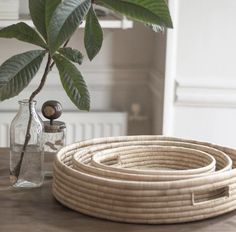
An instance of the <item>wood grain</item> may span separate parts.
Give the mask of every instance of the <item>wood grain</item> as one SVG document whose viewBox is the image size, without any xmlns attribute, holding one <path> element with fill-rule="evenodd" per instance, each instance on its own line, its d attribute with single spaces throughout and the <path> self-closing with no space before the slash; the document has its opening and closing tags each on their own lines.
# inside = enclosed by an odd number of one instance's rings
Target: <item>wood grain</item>
<svg viewBox="0 0 236 232">
<path fill-rule="evenodd" d="M 64 207 L 54 199 L 51 193 L 51 180 L 47 178 L 42 188 L 37 189 L 21 190 L 12 189 L 9 185 L 8 175 L 9 163 L 9 153 L 8 149 L 0 149 L 0 232 L 23 232 L 27 231 L 38 232 L 86 232 L 177 232 L 191 232 L 220 232 L 224 231 L 231 232 L 235 232 L 236 224 L 236 211 L 216 218 L 198 222 L 175 225 L 141 225 L 118 223 L 102 220 L 101 220 L 80 214 Z"/>
</svg>

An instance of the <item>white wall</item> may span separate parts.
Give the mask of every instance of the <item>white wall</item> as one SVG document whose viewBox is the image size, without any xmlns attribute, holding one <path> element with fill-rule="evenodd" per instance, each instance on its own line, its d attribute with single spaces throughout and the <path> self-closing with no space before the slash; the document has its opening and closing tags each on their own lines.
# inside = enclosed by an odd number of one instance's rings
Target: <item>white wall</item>
<svg viewBox="0 0 236 232">
<path fill-rule="evenodd" d="M 164 133 L 166 134 L 209 141 L 236 147 L 235 130 L 236 132 L 236 64 L 236 47 L 235 43 L 236 39 L 236 31 L 235 26 L 236 16 L 235 12 L 236 8 L 236 2 L 233 0 L 178 0 L 171 0 L 170 3 L 174 24 L 174 30 L 168 32 L 166 74 L 166 90 L 164 122 Z"/>
</svg>

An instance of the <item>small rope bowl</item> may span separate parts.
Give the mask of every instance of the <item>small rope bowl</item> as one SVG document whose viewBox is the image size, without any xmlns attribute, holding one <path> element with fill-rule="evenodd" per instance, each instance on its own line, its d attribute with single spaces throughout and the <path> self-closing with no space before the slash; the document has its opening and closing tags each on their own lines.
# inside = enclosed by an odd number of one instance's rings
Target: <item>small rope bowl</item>
<svg viewBox="0 0 236 232">
<path fill-rule="evenodd" d="M 86 147 L 80 150 L 74 154 L 73 158 L 73 164 L 74 169 L 80 170 L 97 175 L 108 177 L 111 175 L 114 175 L 112 177 L 124 178 L 130 180 L 134 180 L 134 178 L 138 180 L 154 181 L 155 180 L 163 181 L 170 180 L 175 180 L 180 179 L 179 175 L 175 176 L 173 174 L 177 174 L 171 171 L 172 175 L 166 175 L 170 173 L 170 172 L 165 175 L 157 175 L 148 177 L 143 175 L 142 176 L 138 175 L 137 171 L 133 170 L 121 169 L 119 173 L 117 167 L 114 171 L 114 168 L 102 165 L 95 162 L 94 163 L 92 159 L 101 153 L 109 151 L 109 149 L 114 149 L 126 150 L 128 146 L 134 146 L 140 144 L 146 147 L 151 146 L 171 147 L 176 146 L 172 149 L 191 149 L 191 151 L 200 151 L 204 152 L 208 154 L 212 154 L 217 161 L 217 172 L 223 172 L 227 170 L 230 170 L 232 166 L 232 162 L 228 155 L 220 151 L 210 147 L 210 148 L 202 145 L 179 142 L 161 141 L 126 141 L 128 142 L 116 143 L 100 144 Z M 182 179 L 186 179 L 190 177 L 187 174 L 185 169 L 182 173 L 178 171 L 179 174 L 182 174 Z M 146 173 L 150 174 L 153 172 L 150 170 L 138 170 L 144 174 Z M 113 159 L 114 160 L 109 161 L 111 164 L 118 161 Z M 128 171 L 132 175 L 126 175 Z M 132 173 L 137 174 L 133 176 Z"/>
<path fill-rule="evenodd" d="M 95 173 L 99 176 L 103 176 L 112 178 L 132 180 L 158 181 L 184 179 L 192 177 L 196 177 L 202 175 L 215 171 L 215 166 L 216 162 L 214 157 L 205 152 L 187 148 L 159 146 L 126 146 L 122 147 L 110 149 L 105 149 L 92 156 L 91 162 L 88 166 L 86 155 L 81 157 L 79 153 L 75 153 L 73 160 L 74 168 L 79 170 L 84 169 L 91 173 Z M 84 162 L 86 163 L 86 167 L 84 167 Z"/>
</svg>

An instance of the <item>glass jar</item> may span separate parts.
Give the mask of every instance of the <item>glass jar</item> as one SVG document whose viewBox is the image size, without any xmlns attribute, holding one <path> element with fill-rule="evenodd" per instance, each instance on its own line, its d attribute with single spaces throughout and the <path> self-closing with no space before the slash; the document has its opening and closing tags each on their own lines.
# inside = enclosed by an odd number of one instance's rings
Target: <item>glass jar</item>
<svg viewBox="0 0 236 232">
<path fill-rule="evenodd" d="M 66 139 L 66 126 L 64 122 L 58 121 L 45 121 L 44 124 L 44 145 L 45 157 L 44 170 L 45 176 L 52 176 L 54 159 L 58 151 L 65 145 Z"/>
<path fill-rule="evenodd" d="M 23 151 L 25 144 L 26 135 L 30 113 L 29 108 L 29 100 L 23 100 L 19 102 L 19 109 L 17 114 L 13 120 L 10 127 L 10 168 L 11 182 L 14 187 L 24 187 L 28 188 L 41 186 L 44 178 L 43 171 L 44 152 L 43 147 L 43 125 L 42 121 L 37 113 L 35 108 L 36 104 L 36 101 L 33 101 L 31 105 L 32 120 L 30 128 L 30 138 L 27 145 Z"/>
</svg>

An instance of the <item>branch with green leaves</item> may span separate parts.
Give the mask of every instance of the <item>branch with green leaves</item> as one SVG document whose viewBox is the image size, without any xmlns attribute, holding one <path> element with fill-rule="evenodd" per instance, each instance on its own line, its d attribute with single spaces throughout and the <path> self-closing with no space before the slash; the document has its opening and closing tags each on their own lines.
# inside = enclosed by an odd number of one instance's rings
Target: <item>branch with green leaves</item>
<svg viewBox="0 0 236 232">
<path fill-rule="evenodd" d="M 29 99 L 30 103 L 30 107 L 29 111 L 31 112 L 31 103 L 44 86 L 49 72 L 55 63 L 59 72 L 62 85 L 69 98 L 81 110 L 90 110 L 90 102 L 89 91 L 77 64 L 82 64 L 83 56 L 81 52 L 73 48 L 67 47 L 68 42 L 83 20 L 86 20 L 84 38 L 84 43 L 88 57 L 91 60 L 98 54 L 102 46 L 103 40 L 103 31 L 101 27 L 94 8 L 94 4 L 100 5 L 136 21 L 149 25 L 153 28 L 160 27 L 172 27 L 171 17 L 165 0 L 62 0 L 29 0 L 29 7 L 30 13 L 35 29 L 22 22 L 2 29 L 0 31 L 0 38 L 14 38 L 23 42 L 29 43 L 40 47 L 42 50 L 34 50 L 22 53 L 12 57 L 5 61 L 0 67 L 0 102 L 18 95 L 22 91 L 26 88 L 39 70 L 44 57 L 48 55 L 48 61 L 45 67 L 44 74 L 38 88 L 32 94 Z M 12 174 L 17 181 L 19 176 L 21 163 L 30 137 L 30 128 L 32 116 L 30 112 L 24 147 L 21 155 L 21 159 L 19 164 Z"/>
</svg>

